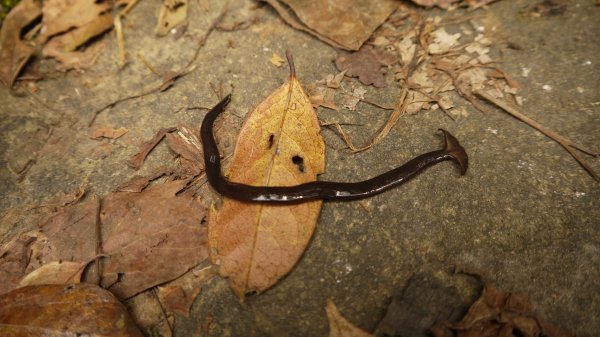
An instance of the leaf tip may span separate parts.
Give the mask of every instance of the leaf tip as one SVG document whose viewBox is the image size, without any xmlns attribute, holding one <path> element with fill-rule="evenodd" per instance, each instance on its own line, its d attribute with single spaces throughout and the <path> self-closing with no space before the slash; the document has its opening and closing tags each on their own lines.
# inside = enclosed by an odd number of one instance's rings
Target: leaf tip
<svg viewBox="0 0 600 337">
<path fill-rule="evenodd" d="M 289 65 L 290 71 L 290 78 L 296 78 L 295 66 L 294 64 L 293 57 L 290 51 L 291 50 L 286 50 L 286 57 Z"/>
</svg>

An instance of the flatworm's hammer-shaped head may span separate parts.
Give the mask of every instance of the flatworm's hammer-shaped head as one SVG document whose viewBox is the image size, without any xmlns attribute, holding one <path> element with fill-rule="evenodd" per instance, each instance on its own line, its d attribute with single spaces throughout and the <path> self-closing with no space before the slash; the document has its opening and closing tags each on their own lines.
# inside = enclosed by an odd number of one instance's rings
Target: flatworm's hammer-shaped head
<svg viewBox="0 0 600 337">
<path fill-rule="evenodd" d="M 447 131 L 443 129 L 438 129 L 444 133 L 444 150 L 451 156 L 453 161 L 460 167 L 460 172 L 462 176 L 466 173 L 468 166 L 468 158 L 467 154 L 465 150 L 454 136 Z"/>
</svg>

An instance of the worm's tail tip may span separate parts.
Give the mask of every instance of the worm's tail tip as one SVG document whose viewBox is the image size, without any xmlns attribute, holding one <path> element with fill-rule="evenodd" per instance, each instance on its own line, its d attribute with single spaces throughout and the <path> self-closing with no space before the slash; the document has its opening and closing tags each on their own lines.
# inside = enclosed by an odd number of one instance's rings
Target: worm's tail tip
<svg viewBox="0 0 600 337">
<path fill-rule="evenodd" d="M 461 175 L 464 175 L 466 173 L 468 166 L 468 157 L 466 152 L 464 148 L 460 144 L 458 140 L 451 134 L 447 131 L 443 129 L 438 129 L 443 132 L 445 142 L 444 146 L 444 150 L 450 155 L 455 163 L 459 165 Z"/>
</svg>

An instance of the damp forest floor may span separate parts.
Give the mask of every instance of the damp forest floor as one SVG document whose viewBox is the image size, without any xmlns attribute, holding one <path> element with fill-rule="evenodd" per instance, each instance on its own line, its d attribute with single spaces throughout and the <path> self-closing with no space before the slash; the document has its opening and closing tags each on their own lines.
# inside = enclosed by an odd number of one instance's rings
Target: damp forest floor
<svg viewBox="0 0 600 337">
<path fill-rule="evenodd" d="M 387 171 L 410 158 L 440 146 L 439 127 L 450 131 L 459 139 L 469 155 L 469 171 L 462 177 L 450 162 L 434 166 L 405 185 L 361 202 L 324 202 L 314 235 L 298 265 L 271 289 L 240 302 L 225 279 L 216 277 L 204 285 L 188 316 L 175 319 L 174 336 L 210 335 L 219 336 L 326 336 L 325 300 L 332 299 L 348 320 L 367 331 L 372 331 L 384 314 L 391 297 L 399 292 L 415 272 L 426 272 L 444 280 L 458 266 L 480 271 L 502 291 L 527 293 L 540 316 L 582 336 L 592 336 L 600 330 L 600 185 L 558 144 L 489 103 L 481 112 L 459 97 L 453 103 L 465 109 L 454 121 L 438 108 L 402 116 L 382 142 L 363 152 L 353 154 L 333 129 L 322 128 L 327 158 L 326 170 L 320 179 L 335 181 L 356 181 Z M 231 3 L 227 14 L 232 22 L 253 16 L 260 18 L 244 29 L 214 30 L 198 53 L 194 70 L 177 80 L 171 88 L 117 104 L 99 113 L 93 124 L 128 128 L 124 137 L 100 142 L 90 139 L 90 123 L 97 109 L 124 96 L 139 93 L 150 83 L 161 82 L 140 59 L 144 58 L 163 71 L 184 63 L 196 52 L 194 39 L 157 38 L 153 33 L 159 1 L 141 1 L 128 15 L 127 50 L 130 62 L 122 70 L 116 65 L 117 46 L 113 32 L 102 37 L 107 46 L 92 68 L 84 71 L 51 72 L 35 83 L 35 93 L 17 97 L 5 89 L 0 90 L 0 214 L 25 203 L 41 203 L 58 194 L 84 189 L 87 195 L 106 195 L 135 175 L 149 172 L 174 158 L 166 144 L 157 145 L 139 172 L 125 164 L 139 149 L 139 145 L 162 128 L 184 124 L 198 126 L 207 110 L 188 107 L 210 107 L 217 103 L 219 89 L 234 93 L 228 111 L 233 126 L 229 140 L 221 145 L 231 154 L 243 116 L 286 80 L 289 71 L 270 62 L 274 53 L 283 57 L 287 49 L 293 54 L 299 81 L 308 84 L 338 72 L 333 62 L 339 51 L 312 36 L 289 27 L 270 7 Z M 502 69 L 519 83 L 523 112 L 546 126 L 593 149 L 600 150 L 600 7 L 590 0 L 567 1 L 567 10 L 562 14 L 533 17 L 522 13 L 534 1 L 497 1 L 485 9 L 498 18 L 503 35 L 517 48 L 502 48 Z M 385 121 L 390 112 L 362 102 L 354 111 L 336 111 L 320 107 L 317 111 L 320 120 L 353 123 L 344 127 L 355 143 L 366 143 Z M 221 11 L 219 1 L 212 1 L 202 10 L 190 12 L 189 31 L 203 32 Z M 385 88 L 366 87 L 366 97 L 381 104 L 395 105 L 401 88 L 389 77 Z M 21 176 L 10 170 L 11 163 L 23 164 L 35 153 L 35 158 Z M 600 171 L 599 158 L 586 159 L 593 170 Z M 18 229 L 1 227 L 3 236 Z M 444 15 L 443 10 L 431 9 L 429 14 Z M 44 60 L 40 67 L 52 68 L 51 61 Z"/>
</svg>

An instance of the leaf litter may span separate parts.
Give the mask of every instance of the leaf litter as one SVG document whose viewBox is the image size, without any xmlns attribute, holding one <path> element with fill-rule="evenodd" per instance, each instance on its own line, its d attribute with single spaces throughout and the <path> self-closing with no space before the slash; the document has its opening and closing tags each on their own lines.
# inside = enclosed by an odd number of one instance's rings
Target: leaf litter
<svg viewBox="0 0 600 337">
<path fill-rule="evenodd" d="M 332 301 L 328 300 L 325 308 L 329 323 L 329 337 L 410 336 L 432 335 L 436 337 L 448 337 L 452 336 L 475 337 L 479 336 L 494 337 L 516 336 L 531 337 L 571 337 L 575 335 L 547 321 L 539 316 L 526 295 L 519 293 L 505 293 L 498 291 L 491 282 L 479 274 L 470 272 L 460 271 L 477 277 L 483 285 L 479 298 L 475 300 L 464 315 L 462 297 L 454 287 L 446 281 L 436 280 L 436 276 L 423 273 L 414 276 L 401 294 L 392 300 L 385 315 L 372 334 L 354 325 L 343 316 Z M 456 322 L 443 321 L 450 317 L 454 317 L 458 314 L 463 317 Z"/>
<path fill-rule="evenodd" d="M 327 122 L 323 125 L 334 128 L 352 152 L 364 151 L 382 141 L 404 114 L 417 114 L 421 111 L 439 109 L 453 120 L 465 113 L 455 101 L 459 95 L 480 111 L 484 111 L 484 102 L 490 102 L 498 107 L 559 143 L 595 180 L 600 181 L 600 177 L 575 149 L 597 158 L 600 154 L 575 143 L 538 123 L 517 110 L 523 99 L 519 94 L 519 84 L 497 66 L 498 49 L 494 49 L 495 41 L 504 39 L 498 33 L 498 21 L 489 13 L 479 16 L 455 19 L 436 16 L 426 18 L 413 9 L 401 5 L 358 51 L 351 54 L 341 51 L 335 62 L 338 70 L 344 70 L 346 76 L 357 76 L 362 84 L 380 87 L 385 85 L 385 73 L 393 73 L 401 89 L 396 103 L 387 120 L 365 145 L 355 145 L 339 122 Z M 336 96 L 337 88 L 324 87 L 321 80 L 309 86 L 313 106 L 340 110 L 340 103 Z M 360 93 L 349 93 L 345 90 L 341 97 L 354 98 L 341 104 L 344 109 L 353 110 L 360 101 L 366 102 Z M 456 1 L 422 1 L 421 5 L 448 8 Z M 492 1 L 465 1 L 472 8 L 478 8 Z"/>
<path fill-rule="evenodd" d="M 204 223 L 204 208 L 190 195 L 175 196 L 187 183 L 184 179 L 143 188 L 140 192 L 115 192 L 101 199 L 91 195 L 79 202 L 84 192 L 79 191 L 74 195 L 60 195 L 55 204 L 59 208 L 53 215 L 39 225 L 40 229 L 16 235 L 0 249 L 0 274 L 3 280 L 0 289 L 0 295 L 22 286 L 41 284 L 68 284 L 81 282 L 99 282 L 122 300 L 161 285 L 157 288 L 166 311 L 185 315 L 204 283 L 215 274 L 210 268 L 197 269 L 208 255 L 206 227 Z M 142 312 L 150 308 L 137 308 Z M 4 217 L 3 221 L 12 219 Z"/>
</svg>

